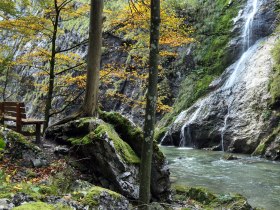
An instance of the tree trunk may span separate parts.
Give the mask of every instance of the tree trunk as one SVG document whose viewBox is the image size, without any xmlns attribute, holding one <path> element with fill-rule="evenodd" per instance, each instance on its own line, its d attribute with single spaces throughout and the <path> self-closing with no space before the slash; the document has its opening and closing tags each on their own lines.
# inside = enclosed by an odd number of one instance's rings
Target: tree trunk
<svg viewBox="0 0 280 210">
<path fill-rule="evenodd" d="M 86 92 L 84 102 L 81 108 L 83 115 L 90 116 L 97 116 L 98 112 L 98 95 L 100 75 L 99 73 L 100 67 L 101 58 L 102 36 L 102 20 L 103 4 L 104 6 L 103 0 L 91 0 L 90 24 L 89 29 L 89 45 L 88 50 L 87 71 Z"/>
<path fill-rule="evenodd" d="M 56 43 L 58 26 L 60 11 L 57 4 L 57 0 L 54 0 L 55 10 L 56 14 L 55 15 L 55 19 L 53 22 L 53 29 L 51 49 L 51 58 L 49 63 L 50 65 L 49 77 L 48 92 L 46 101 L 45 112 L 44 120 L 45 120 L 43 128 L 44 132 L 48 126 L 49 122 L 50 115 L 50 111 L 52 107 L 52 102 L 54 86 L 55 72 L 55 67 L 56 57 L 55 59 L 56 53 Z"/>
<path fill-rule="evenodd" d="M 139 200 L 141 205 L 141 209 L 149 209 L 150 195 L 151 169 L 153 149 L 154 130 L 155 122 L 155 117 L 157 101 L 157 94 L 158 72 L 158 66 L 159 46 L 159 42 L 160 16 L 160 0 L 151 0 L 151 15 L 150 38 L 150 46 L 149 69 L 148 90 L 147 94 L 146 105 L 145 121 L 144 128 L 144 139 L 142 147 L 141 159 L 140 172 L 140 191 Z"/>
</svg>

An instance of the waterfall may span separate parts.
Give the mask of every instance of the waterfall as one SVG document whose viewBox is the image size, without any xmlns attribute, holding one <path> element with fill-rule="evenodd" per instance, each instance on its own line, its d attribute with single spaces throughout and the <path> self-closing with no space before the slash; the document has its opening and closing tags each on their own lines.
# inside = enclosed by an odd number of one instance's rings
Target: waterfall
<svg viewBox="0 0 280 210">
<path fill-rule="evenodd" d="M 233 49 L 240 49 L 240 56 L 238 60 L 226 68 L 222 75 L 212 82 L 208 88 L 213 90 L 204 97 L 196 102 L 190 107 L 179 114 L 176 119 L 170 126 L 162 139 L 163 145 L 195 146 L 199 148 L 204 147 L 210 147 L 219 144 L 220 150 L 228 150 L 229 146 L 234 152 L 234 149 L 248 151 L 249 149 L 244 146 L 248 144 L 253 148 L 254 140 L 258 138 L 259 134 L 258 132 L 262 130 L 264 125 L 263 121 L 258 120 L 259 113 L 254 112 L 255 101 L 260 99 L 260 107 L 265 108 L 267 89 L 267 84 L 269 80 L 269 71 L 272 67 L 270 52 L 272 45 L 270 40 L 267 47 L 261 47 L 261 41 L 255 37 L 260 37 L 259 31 L 264 29 L 266 13 L 262 10 L 272 4 L 261 0 L 247 0 L 236 21 L 235 32 L 239 31 L 239 36 L 234 38 L 229 44 Z M 260 29 L 255 33 L 256 21 L 260 21 Z M 236 44 L 238 48 L 234 48 L 233 44 Z M 260 53 L 265 51 L 265 56 Z M 257 132 L 253 127 L 258 127 Z"/>
<path fill-rule="evenodd" d="M 247 13 L 246 20 L 244 27 L 243 34 L 243 51 L 247 50 L 253 43 L 252 39 L 251 41 L 252 28 L 252 24 L 256 13 L 257 13 L 258 9 L 258 0 L 249 0 L 247 4 L 247 8 L 249 9 L 249 13 Z"/>
<path fill-rule="evenodd" d="M 231 102 L 229 101 L 232 89 L 236 81 L 241 75 L 242 70 L 245 68 L 246 62 L 251 53 L 252 49 L 253 48 L 250 48 L 254 42 L 251 37 L 252 31 L 252 27 L 254 18 L 258 10 L 258 0 L 248 0 L 245 10 L 248 13 L 244 15 L 246 20 L 243 29 L 242 37 L 243 39 L 242 46 L 243 44 L 243 52 L 240 58 L 237 62 L 235 67 L 232 73 L 226 82 L 221 88 L 224 92 L 225 91 L 229 90 L 229 93 L 226 98 L 227 109 L 227 113 L 224 118 L 224 124 L 221 130 L 221 148 L 223 152 L 224 150 L 224 135 L 226 131 L 231 109 Z"/>
<path fill-rule="evenodd" d="M 182 126 L 180 134 L 180 143 L 179 145 L 180 147 L 193 146 L 192 143 L 192 138 L 191 134 L 190 125 L 196 120 L 197 116 L 201 110 L 202 109 L 204 100 L 199 104 L 199 106 L 196 110 L 192 115 L 190 119 Z M 187 137 L 185 134 L 185 130 L 187 127 Z"/>
</svg>

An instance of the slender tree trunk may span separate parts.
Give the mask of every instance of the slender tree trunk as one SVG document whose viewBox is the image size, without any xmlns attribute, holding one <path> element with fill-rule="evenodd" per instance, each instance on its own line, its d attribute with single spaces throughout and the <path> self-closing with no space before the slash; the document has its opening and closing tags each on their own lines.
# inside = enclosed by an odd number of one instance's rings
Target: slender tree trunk
<svg viewBox="0 0 280 210">
<path fill-rule="evenodd" d="M 60 11 L 57 4 L 57 0 L 54 0 L 55 9 L 56 15 L 55 14 L 55 19 L 53 22 L 53 29 L 51 49 L 51 58 L 49 64 L 50 66 L 49 77 L 48 92 L 46 101 L 45 112 L 45 120 L 43 130 L 45 131 L 48 126 L 50 117 L 50 111 L 52 107 L 52 102 L 54 87 L 55 72 L 55 68 L 56 58 L 55 59 L 56 53 L 56 43 L 58 26 Z"/>
<path fill-rule="evenodd" d="M 149 71 L 148 88 L 146 110 L 145 116 L 144 133 L 144 139 L 142 147 L 141 159 L 140 172 L 140 191 L 139 200 L 141 205 L 141 209 L 149 209 L 150 195 L 151 169 L 153 149 L 154 130 L 155 122 L 155 117 L 157 101 L 157 94 L 158 72 L 158 67 L 159 45 L 159 40 L 160 32 L 159 34 L 160 24 L 160 0 L 151 0 L 151 15 L 150 38 L 150 48 L 149 67 Z"/>
<path fill-rule="evenodd" d="M 92 116 L 97 116 L 98 112 L 98 95 L 100 75 L 99 73 L 100 67 L 101 58 L 102 36 L 102 15 L 104 3 L 103 0 L 91 0 L 90 24 L 89 29 L 89 43 L 88 52 L 87 71 L 86 92 L 84 102 L 81 108 L 83 115 Z"/>
<path fill-rule="evenodd" d="M 4 85 L 2 96 L 4 103 L 6 100 L 6 92 L 8 84 L 8 80 L 10 68 L 9 67 L 6 71 Z"/>
</svg>

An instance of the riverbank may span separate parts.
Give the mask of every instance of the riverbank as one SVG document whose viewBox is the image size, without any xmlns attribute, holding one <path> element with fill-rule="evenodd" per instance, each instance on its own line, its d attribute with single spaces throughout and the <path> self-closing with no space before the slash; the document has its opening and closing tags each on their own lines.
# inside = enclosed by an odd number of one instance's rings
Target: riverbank
<svg viewBox="0 0 280 210">
<path fill-rule="evenodd" d="M 280 205 L 279 197 L 280 191 L 280 163 L 246 155 L 233 154 L 239 159 L 233 160 L 226 160 L 222 158 L 228 153 L 202 150 L 197 150 L 189 148 L 161 147 L 161 149 L 166 156 L 171 174 L 171 180 L 173 185 L 183 185 L 195 187 L 202 186 L 213 192 L 222 194 L 230 192 L 243 194 L 252 206 L 257 207 L 261 207 L 268 210 L 278 210 Z"/>
</svg>

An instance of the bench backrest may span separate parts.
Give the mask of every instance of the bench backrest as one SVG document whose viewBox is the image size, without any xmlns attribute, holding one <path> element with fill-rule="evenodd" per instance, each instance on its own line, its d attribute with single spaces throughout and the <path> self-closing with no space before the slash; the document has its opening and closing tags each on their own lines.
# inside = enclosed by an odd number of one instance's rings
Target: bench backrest
<svg viewBox="0 0 280 210">
<path fill-rule="evenodd" d="M 15 117 L 18 119 L 26 119 L 26 115 L 25 106 L 23 102 L 0 102 L 0 115 L 4 115 L 3 114 L 8 116 Z"/>
</svg>

